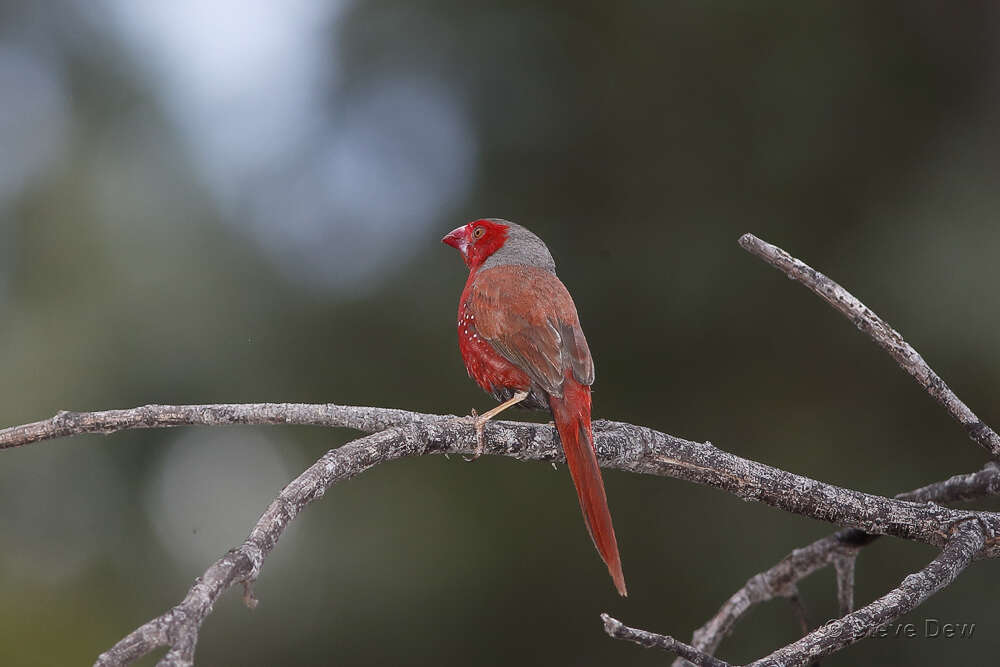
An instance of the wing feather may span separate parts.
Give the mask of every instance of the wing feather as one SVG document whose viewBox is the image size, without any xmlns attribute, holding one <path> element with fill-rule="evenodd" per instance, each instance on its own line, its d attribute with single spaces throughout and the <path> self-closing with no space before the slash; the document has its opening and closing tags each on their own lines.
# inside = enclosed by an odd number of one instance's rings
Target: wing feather
<svg viewBox="0 0 1000 667">
<path fill-rule="evenodd" d="M 567 370 L 571 370 L 574 378 L 582 384 L 589 385 L 594 381 L 593 361 L 573 301 L 565 287 L 553 273 L 530 266 L 499 266 L 482 271 L 470 287 L 468 306 L 476 331 L 503 357 L 527 373 L 534 383 L 550 394 L 560 396 Z"/>
</svg>

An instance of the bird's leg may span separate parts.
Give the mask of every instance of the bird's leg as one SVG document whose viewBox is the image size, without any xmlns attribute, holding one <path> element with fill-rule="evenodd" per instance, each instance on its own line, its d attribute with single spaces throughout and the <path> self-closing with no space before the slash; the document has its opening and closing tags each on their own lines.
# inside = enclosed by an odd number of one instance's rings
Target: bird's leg
<svg viewBox="0 0 1000 667">
<path fill-rule="evenodd" d="M 518 391 L 513 397 L 481 415 L 477 416 L 475 410 L 471 411 L 477 439 L 477 444 L 476 449 L 472 457 L 465 457 L 466 462 L 470 462 L 476 460 L 481 456 L 484 450 L 484 427 L 486 422 L 510 407 L 519 403 L 528 397 L 529 391 Z"/>
</svg>

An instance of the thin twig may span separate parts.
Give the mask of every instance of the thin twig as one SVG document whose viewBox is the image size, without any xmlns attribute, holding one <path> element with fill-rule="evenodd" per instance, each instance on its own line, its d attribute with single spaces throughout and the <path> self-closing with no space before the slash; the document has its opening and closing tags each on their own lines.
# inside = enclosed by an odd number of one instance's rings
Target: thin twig
<svg viewBox="0 0 1000 667">
<path fill-rule="evenodd" d="M 897 331 L 840 285 L 778 247 L 765 242 L 751 234 L 746 234 L 738 240 L 741 247 L 785 273 L 788 277 L 801 283 L 854 323 L 858 329 L 867 334 L 881 347 L 929 393 L 951 416 L 963 426 L 970 438 L 991 453 L 994 458 L 1000 458 L 1000 436 L 981 420 L 972 411 L 929 366 L 915 349 L 907 343 Z"/>
<path fill-rule="evenodd" d="M 797 592 L 796 583 L 839 558 L 853 552 L 856 547 L 845 547 L 836 535 L 831 535 L 805 547 L 795 550 L 768 570 L 753 576 L 723 604 L 719 611 L 707 622 L 693 633 L 692 645 L 702 652 L 714 654 L 722 640 L 731 633 L 736 624 L 754 605 L 779 597 L 791 598 Z M 674 662 L 675 667 L 688 664 L 679 660 Z"/>
<path fill-rule="evenodd" d="M 986 463 L 982 469 L 974 473 L 956 475 L 946 480 L 941 481 L 907 492 L 895 495 L 897 499 L 914 501 L 957 502 L 967 501 L 992 496 L 1000 495 L 1000 467 L 994 460 Z"/>
<path fill-rule="evenodd" d="M 841 615 L 845 615 L 854 611 L 854 593 L 856 553 L 841 555 L 833 561 L 837 582 L 838 607 Z"/>
<path fill-rule="evenodd" d="M 803 634 L 808 633 L 810 625 L 809 620 L 809 615 L 800 593 L 796 590 L 788 598 L 791 608 Z"/>
<path fill-rule="evenodd" d="M 693 647 L 668 636 L 654 633 L 630 627 L 605 613 L 601 615 L 604 625 L 605 632 L 612 638 L 630 641 L 647 648 L 658 648 L 678 655 L 700 667 L 729 667 L 729 663 L 720 660 L 704 653 Z"/>
</svg>

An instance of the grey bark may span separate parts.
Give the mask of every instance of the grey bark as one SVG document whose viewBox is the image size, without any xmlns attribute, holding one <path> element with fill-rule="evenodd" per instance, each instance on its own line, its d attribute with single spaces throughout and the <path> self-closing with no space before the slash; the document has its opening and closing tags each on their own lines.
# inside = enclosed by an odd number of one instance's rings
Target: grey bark
<svg viewBox="0 0 1000 667">
<path fill-rule="evenodd" d="M 310 424 L 331 427 L 347 427 L 376 433 L 330 451 L 288 485 L 266 510 L 244 543 L 212 565 L 177 606 L 131 633 L 99 658 L 96 664 L 103 666 L 126 664 L 164 645 L 172 648 L 159 664 L 170 666 L 192 665 L 199 628 L 221 594 L 239 582 L 250 588 L 288 523 L 309 503 L 321 497 L 335 482 L 354 476 L 375 465 L 408 456 L 428 454 L 471 454 L 476 448 L 475 432 L 469 418 L 354 406 L 291 404 L 251 404 L 243 405 L 168 406 L 152 405 L 133 409 L 86 413 L 61 413 L 48 420 L 0 431 L 0 446 L 10 448 L 80 433 L 111 433 L 132 428 L 152 428 L 196 424 Z M 887 534 L 944 547 L 951 526 L 974 519 L 985 531 L 1000 532 L 1000 514 L 957 510 L 930 503 L 891 499 L 834 486 L 739 457 L 707 443 L 693 442 L 636 425 L 601 420 L 594 423 L 595 445 L 602 466 L 677 478 L 722 489 L 748 501 L 762 502 L 778 508 L 873 534 Z M 490 422 L 485 429 L 485 453 L 527 460 L 564 461 L 553 426 L 518 422 Z M 975 484 L 992 486 L 991 478 L 975 474 L 941 487 L 959 489 Z M 996 540 L 984 541 L 976 555 L 994 558 L 1000 551 Z"/>
<path fill-rule="evenodd" d="M 752 605 L 777 596 L 791 598 L 805 624 L 804 607 L 798 597 L 796 581 L 831 563 L 837 568 L 838 594 L 843 616 L 754 664 L 803 665 L 872 634 L 880 625 L 907 612 L 955 579 L 973 559 L 1000 556 L 1000 513 L 945 508 L 932 501 L 972 499 L 1000 492 L 1000 469 L 994 461 L 975 473 L 956 476 L 890 499 L 828 484 L 733 455 L 707 443 L 692 442 L 644 427 L 617 422 L 594 422 L 595 446 L 601 466 L 671 477 L 724 490 L 746 501 L 758 502 L 847 528 L 792 553 L 771 569 L 750 579 L 695 636 L 692 646 L 660 634 L 632 628 L 604 614 L 605 629 L 610 636 L 669 651 L 698 665 L 727 665 L 710 653 Z M 222 556 L 196 581 L 180 604 L 136 629 L 98 658 L 97 666 L 124 665 L 166 645 L 169 649 L 159 665 L 192 666 L 200 627 L 220 596 L 233 585 L 243 584 L 246 604 L 256 605 L 251 588 L 285 528 L 307 504 L 322 497 L 332 485 L 383 462 L 424 454 L 472 454 L 477 448 L 475 429 L 468 418 L 356 406 L 262 403 L 175 406 L 151 405 L 133 409 L 83 413 L 63 412 L 48 420 L 0 430 L 0 449 L 19 447 L 46 440 L 86 433 L 112 433 L 129 429 L 232 424 L 297 424 L 350 428 L 371 434 L 327 453 L 284 488 L 264 512 L 242 545 Z M 745 234 L 740 245 L 813 290 L 872 337 L 962 425 L 972 439 L 996 456 L 1000 451 L 1000 439 L 947 386 L 897 332 L 835 282 L 776 247 Z M 883 597 L 857 611 L 852 611 L 854 559 L 859 549 L 882 534 L 942 547 L 937 558 Z M 549 425 L 492 421 L 485 428 L 485 453 L 539 461 L 564 461 L 554 428 Z"/>
<path fill-rule="evenodd" d="M 891 326 L 839 284 L 776 246 L 767 243 L 751 234 L 746 234 L 738 240 L 742 248 L 782 271 L 791 279 L 801 283 L 854 323 L 857 328 L 868 335 L 881 347 L 935 399 L 966 431 L 969 437 L 989 452 L 995 459 L 1000 457 L 1000 436 L 980 419 L 973 412 L 928 365 L 917 351 Z"/>
<path fill-rule="evenodd" d="M 880 598 L 860 609 L 828 623 L 790 644 L 759 660 L 749 663 L 749 667 L 797 667 L 811 663 L 874 634 L 887 624 L 912 610 L 931 596 L 955 580 L 973 561 L 988 539 L 974 520 L 957 526 L 944 548 L 930 564 L 918 572 L 908 575 L 899 585 Z M 655 647 L 674 653 L 689 663 L 717 667 L 729 667 L 729 663 L 720 660 L 696 647 L 679 642 L 671 637 L 624 626 L 620 621 L 604 614 L 605 630 L 611 637 L 632 641 L 646 647 Z"/>
<path fill-rule="evenodd" d="M 817 571 L 831 565 L 837 570 L 838 600 L 842 616 L 853 611 L 853 590 L 854 566 L 858 552 L 878 537 L 856 529 L 845 529 L 792 552 L 771 568 L 750 578 L 741 588 L 728 599 L 711 619 L 694 632 L 691 646 L 703 652 L 714 654 L 722 640 L 732 632 L 736 625 L 755 605 L 780 597 L 791 597 L 795 592 L 797 583 Z M 940 502 L 968 501 L 1000 494 L 1000 468 L 991 460 L 981 471 L 965 475 L 957 475 L 946 480 L 897 495 L 899 499 Z M 688 663 L 679 657 L 674 663 L 674 667 L 683 667 Z"/>
<path fill-rule="evenodd" d="M 703 667 L 728 667 L 729 664 L 667 635 L 662 635 L 627 626 L 607 614 L 601 615 L 606 633 L 613 638 L 630 641 L 647 648 L 656 648 L 677 654 L 693 664 Z"/>
<path fill-rule="evenodd" d="M 679 479 L 722 489 L 750 502 L 761 502 L 793 513 L 878 535 L 891 535 L 943 547 L 946 538 L 940 529 L 969 517 L 971 513 L 922 502 L 892 499 L 831 485 L 731 454 L 708 443 L 693 442 L 645 427 L 598 419 L 593 425 L 597 453 L 602 466 Z M 424 435 L 427 453 L 472 454 L 475 443 L 471 421 L 463 417 L 417 413 L 400 410 L 354 406 L 262 403 L 178 406 L 150 405 L 132 409 L 85 413 L 62 412 L 50 419 L 0 431 L 0 447 L 9 448 L 79 433 L 111 433 L 132 428 L 159 428 L 192 424 L 211 425 L 234 424 L 304 424 L 350 428 L 370 432 L 404 425 Z M 486 453 L 536 461 L 564 461 L 554 427 L 540 424 L 496 421 L 486 424 Z M 982 523 L 1000 532 L 1000 513 L 976 512 Z M 993 556 L 1000 547 L 990 543 L 986 555 Z"/>
<path fill-rule="evenodd" d="M 907 613 L 953 581 L 973 560 L 980 551 L 987 537 L 974 522 L 960 525 L 938 556 L 925 568 L 906 577 L 901 584 L 882 597 L 860 609 L 822 626 L 795 642 L 758 661 L 751 663 L 752 667 L 792 667 L 809 663 L 872 635 L 881 627 Z"/>
<path fill-rule="evenodd" d="M 781 249 L 747 233 L 739 241 L 741 247 L 785 273 L 788 278 L 799 282 L 826 301 L 868 335 L 923 387 L 950 415 L 964 427 L 968 436 L 996 457 L 1000 438 L 968 408 L 897 331 L 836 282 Z M 725 603 L 717 614 L 694 633 L 692 643 L 696 650 L 714 652 L 723 638 L 732 631 L 736 623 L 754 605 L 778 596 L 794 597 L 796 583 L 813 572 L 830 564 L 834 565 L 837 577 L 837 595 L 841 614 L 846 617 L 854 607 L 854 571 L 858 551 L 878 537 L 857 529 L 847 529 L 794 552 L 770 569 L 753 577 Z M 960 475 L 894 497 L 898 499 L 918 501 L 967 501 L 1000 493 L 1000 464 L 994 459 L 976 473 Z M 983 525 L 986 543 L 997 540 L 996 531 Z M 674 663 L 674 667 L 691 664 L 681 656 Z"/>
</svg>

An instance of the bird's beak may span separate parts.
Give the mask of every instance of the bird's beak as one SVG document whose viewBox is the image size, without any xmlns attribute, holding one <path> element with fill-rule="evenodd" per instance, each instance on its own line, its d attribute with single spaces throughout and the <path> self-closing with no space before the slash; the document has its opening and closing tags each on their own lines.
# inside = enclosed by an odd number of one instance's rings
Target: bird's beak
<svg viewBox="0 0 1000 667">
<path fill-rule="evenodd" d="M 442 242 L 447 245 L 454 247 L 465 256 L 468 244 L 468 241 L 465 234 L 465 226 L 461 226 L 453 230 L 442 238 Z"/>
</svg>

